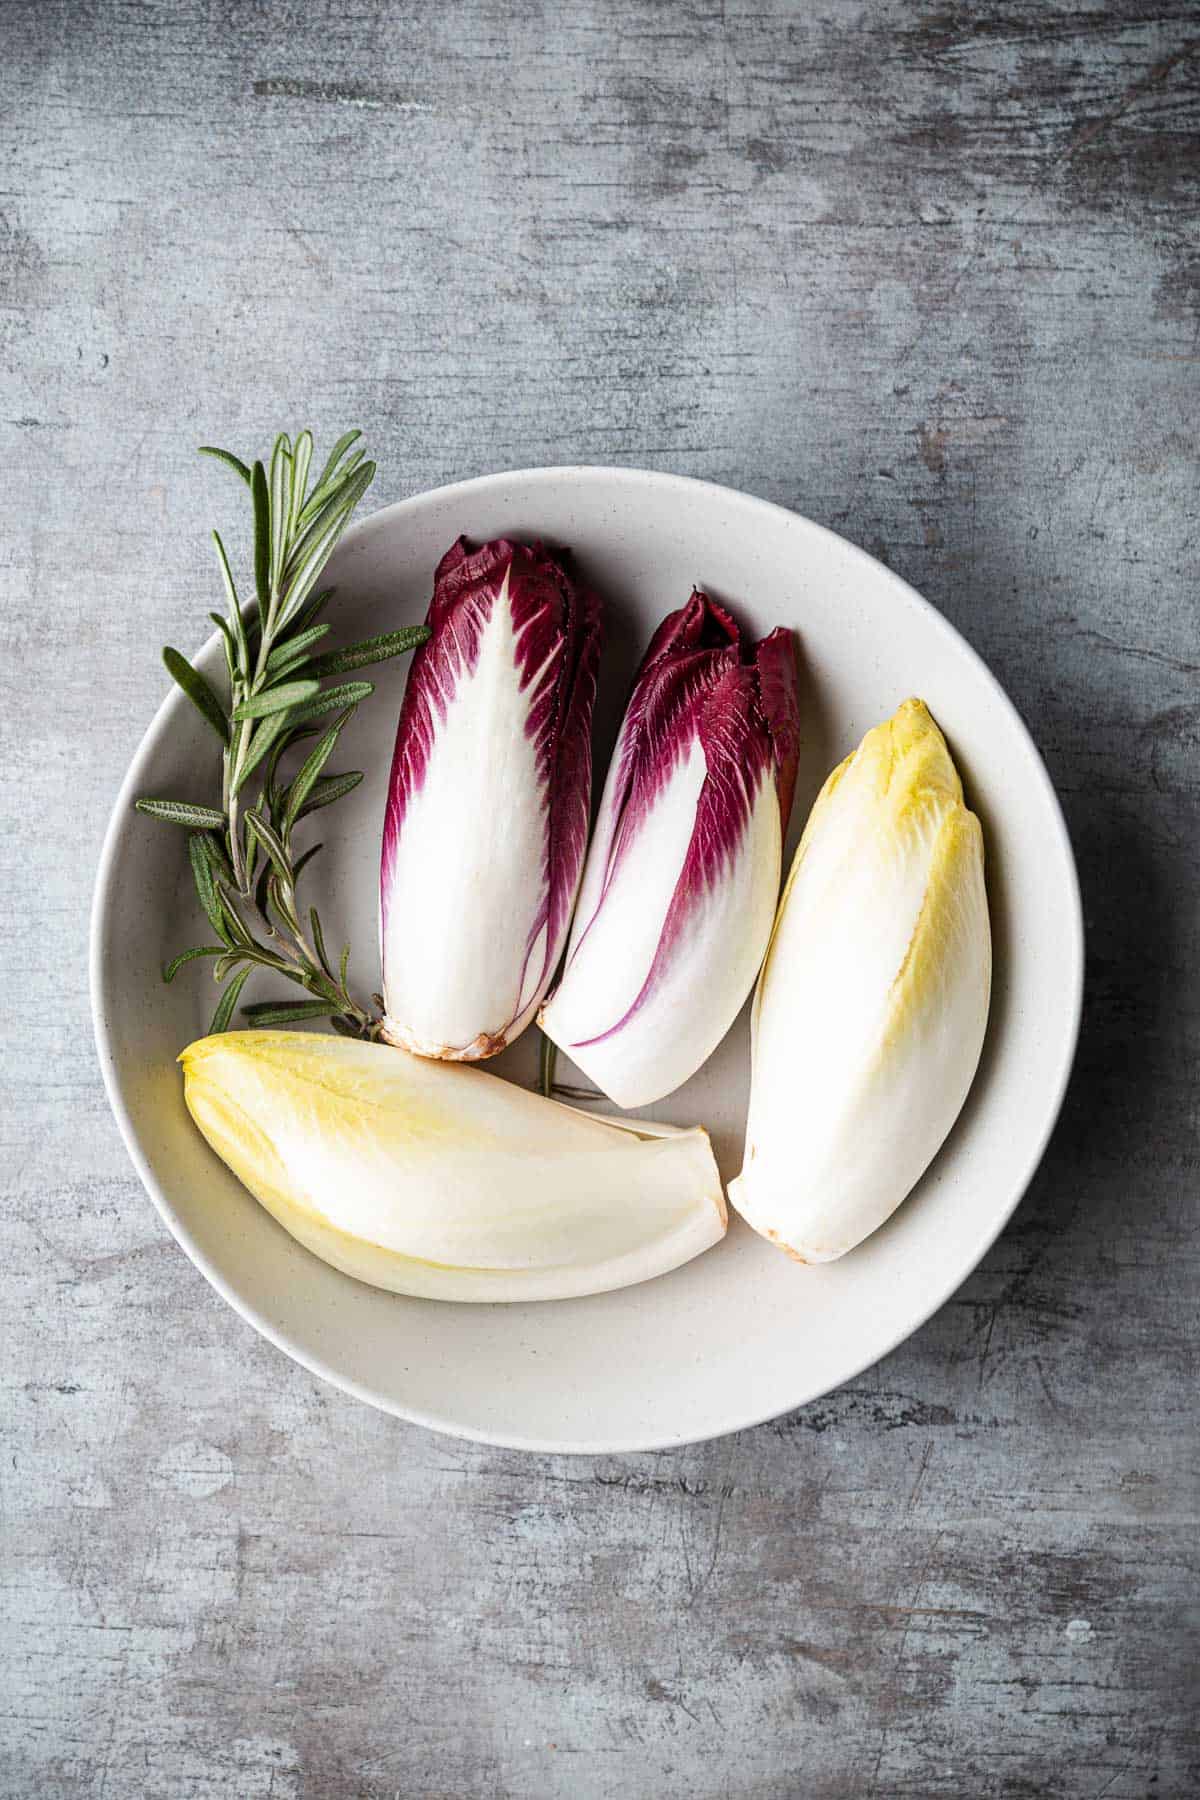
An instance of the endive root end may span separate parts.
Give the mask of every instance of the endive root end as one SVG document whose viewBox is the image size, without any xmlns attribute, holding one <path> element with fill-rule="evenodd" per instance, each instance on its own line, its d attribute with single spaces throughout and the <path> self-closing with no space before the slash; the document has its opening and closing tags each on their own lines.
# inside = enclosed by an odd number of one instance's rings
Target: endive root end
<svg viewBox="0 0 1200 1800">
<path fill-rule="evenodd" d="M 506 1048 L 508 1040 L 502 1035 L 481 1033 L 467 1046 L 455 1046 L 423 1040 L 385 1014 L 380 1027 L 380 1040 L 395 1048 L 399 1048 L 429 1060 L 464 1062 L 483 1061 L 496 1055 Z"/>
</svg>

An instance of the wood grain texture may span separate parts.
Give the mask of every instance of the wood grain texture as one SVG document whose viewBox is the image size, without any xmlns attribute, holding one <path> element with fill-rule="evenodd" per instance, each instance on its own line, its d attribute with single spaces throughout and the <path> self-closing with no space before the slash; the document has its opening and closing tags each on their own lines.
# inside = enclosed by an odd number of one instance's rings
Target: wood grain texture
<svg viewBox="0 0 1200 1800">
<path fill-rule="evenodd" d="M 1197 1136 L 1200 634 L 1196 433 L 1200 395 L 1200 23 L 1193 5 L 725 0 L 551 5 L 5 0 L 0 9 L 0 450 L 6 477 L 0 568 L 4 1032 L 0 1254 L 5 1319 L 0 1784 L 5 1794 L 104 1800 L 733 1797 L 1046 1796 L 1155 1800 L 1198 1792 Z M 90 1044 L 83 943 L 96 852 L 117 782 L 164 685 L 156 646 L 194 643 L 215 593 L 205 528 L 242 525 L 225 477 L 193 458 L 201 440 L 252 450 L 293 421 L 329 434 L 361 422 L 381 462 L 377 501 L 501 466 L 612 460 L 706 475 L 793 505 L 872 549 L 941 607 L 993 665 L 1030 723 L 1065 802 L 1081 866 L 1091 946 L 1084 1042 L 1061 1128 L 1013 1225 L 951 1305 L 860 1383 L 773 1425 L 688 1452 L 617 1459 L 542 1459 L 446 1442 L 369 1412 L 295 1368 L 234 1317 L 164 1234 L 109 1119 Z"/>
</svg>

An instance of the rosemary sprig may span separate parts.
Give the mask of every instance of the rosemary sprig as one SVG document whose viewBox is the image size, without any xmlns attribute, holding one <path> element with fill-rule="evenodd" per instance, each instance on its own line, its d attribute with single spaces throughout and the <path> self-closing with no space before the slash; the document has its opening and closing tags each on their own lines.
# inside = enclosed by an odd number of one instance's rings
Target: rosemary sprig
<svg viewBox="0 0 1200 1800">
<path fill-rule="evenodd" d="M 539 1028 L 539 1079 L 538 1084 L 541 1094 L 548 1099 L 553 1098 L 556 1084 L 557 1047 L 545 1032 Z"/>
<path fill-rule="evenodd" d="M 603 1094 L 596 1088 L 562 1083 L 557 1080 L 557 1065 L 558 1049 L 551 1039 L 538 1027 L 540 1039 L 538 1089 L 546 1099 L 563 1098 L 577 1102 L 588 1102 L 603 1099 Z M 203 953 L 198 951 L 189 954 L 196 955 Z"/>
<path fill-rule="evenodd" d="M 349 792 L 362 780 L 362 772 L 326 773 L 340 734 L 374 684 L 359 680 L 322 686 L 324 679 L 409 651 L 429 637 L 426 627 L 406 628 L 331 652 L 323 648 L 329 625 L 317 622 L 334 590 L 317 588 L 325 565 L 376 470 L 353 447 L 361 433 L 350 431 L 339 440 L 314 485 L 308 485 L 313 442 L 309 431 L 277 438 L 269 461 L 248 466 L 230 452 L 205 446 L 203 450 L 233 470 L 249 487 L 254 513 L 254 601 L 241 603 L 221 537 L 213 533 L 229 611 L 210 615 L 222 635 L 229 695 L 224 702 L 204 676 L 171 646 L 163 650 L 164 665 L 222 742 L 221 806 L 145 797 L 134 802 L 141 812 L 190 829 L 189 852 L 199 902 L 217 941 L 181 951 L 163 970 L 167 983 L 187 961 L 215 957 L 214 978 L 224 987 L 210 1029 L 214 1033 L 229 1029 L 243 986 L 255 968 L 267 968 L 301 986 L 308 998 L 244 1006 L 241 1013 L 259 1027 L 326 1017 L 344 1035 L 374 1039 L 380 1022 L 353 998 L 347 984 L 348 944 L 336 964 L 330 959 L 315 906 L 303 917 L 296 891 L 302 870 L 322 846 L 294 853 L 294 833 L 305 818 Z M 315 738 L 302 762 L 286 779 L 280 771 L 290 750 Z"/>
</svg>

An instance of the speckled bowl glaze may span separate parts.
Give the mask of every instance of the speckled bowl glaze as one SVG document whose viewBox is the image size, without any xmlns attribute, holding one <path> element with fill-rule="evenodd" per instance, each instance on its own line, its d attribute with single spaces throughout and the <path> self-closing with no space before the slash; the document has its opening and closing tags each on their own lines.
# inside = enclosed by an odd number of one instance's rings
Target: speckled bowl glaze
<svg viewBox="0 0 1200 1800">
<path fill-rule="evenodd" d="M 589 1453 L 668 1447 L 746 1427 L 814 1399 L 872 1365 L 941 1306 L 979 1261 L 1015 1208 L 1039 1161 L 1061 1105 L 1078 1033 L 1084 944 L 1077 878 L 1062 815 L 1041 759 L 1013 706 L 981 660 L 930 605 L 865 552 L 788 510 L 709 484 L 659 473 L 588 467 L 497 474 L 386 506 L 348 533 L 333 563 L 338 634 L 363 636 L 423 618 L 438 557 L 460 532 L 478 540 L 505 534 L 569 546 L 607 602 L 608 634 L 597 717 L 598 768 L 602 771 L 636 659 L 652 627 L 697 584 L 730 605 L 755 636 L 786 623 L 801 639 L 804 742 L 789 851 L 827 770 L 908 694 L 923 696 L 946 733 L 985 835 L 995 955 L 992 1013 L 981 1067 L 961 1118 L 923 1181 L 883 1229 L 839 1263 L 801 1268 L 735 1221 L 721 1246 L 670 1276 L 621 1292 L 558 1304 L 463 1307 L 394 1297 L 346 1278 L 307 1253 L 245 1192 L 193 1129 L 184 1107 L 176 1054 L 207 1027 L 215 992 L 199 964 L 163 987 L 160 964 L 198 929 L 183 835 L 134 813 L 132 798 L 145 791 L 205 799 L 214 774 L 211 738 L 181 693 L 168 697 L 145 735 L 117 800 L 101 858 L 92 923 L 92 993 L 98 1051 L 113 1109 L 147 1190 L 185 1251 L 241 1316 L 297 1361 L 370 1404 L 441 1431 L 509 1447 Z M 378 691 L 347 731 L 339 764 L 367 770 L 366 782 L 320 819 L 326 850 L 313 866 L 313 893 L 336 939 L 350 938 L 359 989 L 377 987 L 376 895 L 380 821 L 405 662 L 381 669 Z M 647 1115 L 709 1126 L 726 1179 L 738 1170 L 748 1079 L 746 1013 L 706 1068 Z M 537 1052 L 530 1032 L 492 1066 L 516 1079 L 531 1079 Z M 214 637 L 197 660 L 215 678 L 222 658 Z"/>
</svg>

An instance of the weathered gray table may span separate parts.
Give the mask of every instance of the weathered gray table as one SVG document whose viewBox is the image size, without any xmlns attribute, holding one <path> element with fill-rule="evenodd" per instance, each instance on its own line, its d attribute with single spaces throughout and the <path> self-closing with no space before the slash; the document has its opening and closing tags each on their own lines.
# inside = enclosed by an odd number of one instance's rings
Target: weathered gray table
<svg viewBox="0 0 1200 1800">
<path fill-rule="evenodd" d="M 0 249 L 3 933 L 4 1614 L 0 1640 L 0 1789 L 19 1797 L 537 1797 L 1188 1796 L 1200 1790 L 1196 1705 L 1197 895 L 1200 21 L 1192 5 L 666 3 L 338 5 L 3 0 Z M 193 457 L 204 439 L 251 451 L 305 421 L 323 436 L 362 423 L 381 464 L 377 502 L 481 470 L 559 461 L 622 461 L 703 474 L 789 503 L 866 545 L 934 599 L 990 661 L 1030 721 L 1065 801 L 1086 889 L 1091 979 L 1079 1065 L 1061 1127 L 1028 1199 L 986 1263 L 935 1321 L 854 1387 L 760 1430 L 677 1455 L 546 1460 L 445 1441 L 370 1412 L 290 1365 L 227 1309 L 169 1239 L 126 1162 L 91 1051 L 83 941 L 95 855 L 117 781 L 164 686 L 157 645 L 197 642 L 215 590 L 205 534 L 224 478 Z"/>
</svg>

